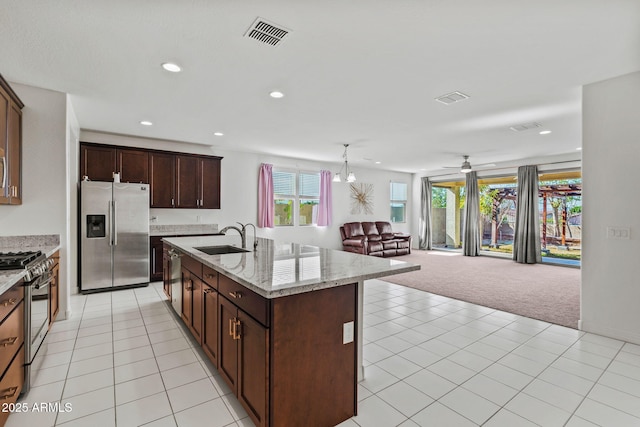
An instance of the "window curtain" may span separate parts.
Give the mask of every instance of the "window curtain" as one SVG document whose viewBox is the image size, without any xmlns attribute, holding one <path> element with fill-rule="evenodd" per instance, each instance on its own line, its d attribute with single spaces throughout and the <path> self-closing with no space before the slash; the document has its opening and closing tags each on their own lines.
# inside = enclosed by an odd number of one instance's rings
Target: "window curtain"
<svg viewBox="0 0 640 427">
<path fill-rule="evenodd" d="M 463 235 L 463 255 L 468 256 L 478 256 L 481 246 L 480 223 L 480 211 L 479 207 L 480 203 L 479 189 L 478 185 L 476 172 L 473 171 L 466 174 L 466 196 L 464 213 L 465 225 Z"/>
<path fill-rule="evenodd" d="M 432 217 L 431 213 L 432 191 L 432 185 L 428 178 L 429 177 L 422 177 L 421 196 L 420 226 L 419 235 L 419 249 L 424 250 L 432 250 Z"/>
<path fill-rule="evenodd" d="M 330 226 L 332 222 L 332 176 L 330 171 L 326 170 L 320 170 L 320 189 L 317 222 L 317 226 Z"/>
<path fill-rule="evenodd" d="M 258 187 L 258 227 L 265 228 L 274 228 L 274 190 L 272 170 L 273 166 L 274 165 L 263 163 L 260 167 Z"/>
<path fill-rule="evenodd" d="M 538 182 L 538 173 L 537 166 L 522 166 L 518 168 L 517 204 L 516 209 L 516 219 L 513 252 L 513 260 L 517 262 L 530 264 L 542 262 L 539 221 Z"/>
</svg>

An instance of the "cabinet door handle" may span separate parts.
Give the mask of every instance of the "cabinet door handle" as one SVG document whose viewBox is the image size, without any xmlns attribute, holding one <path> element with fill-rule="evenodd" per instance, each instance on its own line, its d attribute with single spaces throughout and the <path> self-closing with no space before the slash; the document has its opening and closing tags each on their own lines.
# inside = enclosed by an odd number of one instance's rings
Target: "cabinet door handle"
<svg viewBox="0 0 640 427">
<path fill-rule="evenodd" d="M 241 299 L 242 297 L 242 293 L 240 291 L 237 291 L 233 292 L 229 292 L 229 295 L 234 298 Z"/>
<path fill-rule="evenodd" d="M 229 335 L 233 337 L 234 337 L 233 327 L 235 323 L 234 324 L 234 319 L 230 318 L 229 319 Z"/>
<path fill-rule="evenodd" d="M 171 206 L 174 206 L 174 198 L 172 198 L 171 201 Z"/>
<path fill-rule="evenodd" d="M 241 336 L 240 330 L 241 328 L 241 324 L 240 320 L 236 319 L 234 323 L 234 334 L 233 339 L 236 340 L 240 340 Z"/>
<path fill-rule="evenodd" d="M 3 390 L 4 391 L 8 392 L 8 394 L 6 394 L 0 395 L 0 400 L 5 400 L 13 398 L 15 396 L 18 389 L 17 385 L 16 387 L 11 387 L 7 389 Z"/>
<path fill-rule="evenodd" d="M 205 289 L 204 292 L 205 294 L 209 294 L 209 293 L 213 292 L 213 289 L 209 288 Z"/>
<path fill-rule="evenodd" d="M 14 304 L 18 301 L 17 300 L 16 298 L 11 298 L 11 299 L 3 301 L 1 304 L 2 306 L 6 307 L 10 305 L 16 305 Z"/>
<path fill-rule="evenodd" d="M 4 340 L 0 342 L 1 347 L 5 347 L 9 345 L 14 345 L 18 338 L 17 336 L 15 337 L 11 337 Z"/>
<path fill-rule="evenodd" d="M 205 276 L 206 278 L 211 279 L 215 278 L 215 274 L 212 274 L 209 273 L 205 274 Z"/>
</svg>

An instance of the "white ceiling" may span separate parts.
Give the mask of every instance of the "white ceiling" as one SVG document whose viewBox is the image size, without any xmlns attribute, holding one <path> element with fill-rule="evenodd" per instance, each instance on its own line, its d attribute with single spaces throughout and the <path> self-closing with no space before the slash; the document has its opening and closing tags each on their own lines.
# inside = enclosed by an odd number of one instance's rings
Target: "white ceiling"
<svg viewBox="0 0 640 427">
<path fill-rule="evenodd" d="M 69 93 L 82 129 L 212 145 L 219 149 L 255 152 L 340 163 L 344 143 L 349 143 L 349 162 L 356 166 L 409 172 L 436 171 L 443 165 L 459 165 L 463 154 L 470 155 L 472 164 L 503 162 L 550 155 L 574 154 L 581 143 L 581 85 L 640 70 L 640 0 L 466 0 L 305 0 L 56 0 L 0 0 L 0 72 L 7 80 Z M 280 46 L 272 47 L 242 36 L 258 16 L 292 30 Z M 542 136 L 535 130 L 518 133 L 509 130 L 509 126 L 535 121 L 553 133 Z M 433 99 L 456 90 L 471 96 L 468 100 L 447 106 Z M 183 72 L 172 75 L 159 66 L 169 60 L 183 66 Z M 268 95 L 274 88 L 286 93 L 283 99 L 272 99 Z M 153 121 L 151 128 L 139 125 L 141 119 Z M 212 135 L 216 131 L 225 132 L 223 138 Z"/>
</svg>

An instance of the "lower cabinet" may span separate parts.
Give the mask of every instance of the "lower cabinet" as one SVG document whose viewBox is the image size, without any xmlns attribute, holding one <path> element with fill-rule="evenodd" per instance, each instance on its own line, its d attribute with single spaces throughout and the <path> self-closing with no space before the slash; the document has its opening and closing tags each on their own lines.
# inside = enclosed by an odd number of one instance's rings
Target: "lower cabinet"
<svg viewBox="0 0 640 427">
<path fill-rule="evenodd" d="M 16 402 L 24 384 L 24 331 L 25 327 L 24 320 L 24 289 L 21 281 L 0 296 L 0 398 L 3 405 L 9 405 Z M 0 426 L 4 425 L 9 415 L 10 411 L 0 411 Z"/>
<path fill-rule="evenodd" d="M 215 288 L 204 282 L 203 289 L 202 333 L 202 347 L 205 353 L 214 365 L 214 366 L 218 367 L 218 309 L 219 300 L 218 293 Z"/>
<path fill-rule="evenodd" d="M 264 298 L 246 287 L 202 264 L 187 255 L 182 255 L 182 319 L 257 427 L 334 426 L 356 415 L 357 401 L 356 344 L 353 338 L 344 339 L 345 324 L 352 323 L 351 330 L 357 330 L 357 285 L 353 284 L 270 299 Z"/>
<path fill-rule="evenodd" d="M 55 261 L 51 269 L 52 278 L 49 287 L 49 329 L 56 319 L 59 311 L 59 252 L 56 252 L 51 258 Z"/>
<path fill-rule="evenodd" d="M 202 341 L 201 331 L 202 329 L 202 301 L 203 283 L 198 277 L 186 268 L 182 268 L 182 282 L 183 286 L 182 305 L 182 318 L 185 323 L 200 345 Z"/>
<path fill-rule="evenodd" d="M 219 372 L 247 411 L 250 417 L 257 426 L 268 426 L 268 412 L 267 407 L 268 397 L 269 345 L 269 329 L 259 323 L 224 297 L 220 295 L 219 300 L 220 335 L 219 340 L 220 345 Z"/>
</svg>

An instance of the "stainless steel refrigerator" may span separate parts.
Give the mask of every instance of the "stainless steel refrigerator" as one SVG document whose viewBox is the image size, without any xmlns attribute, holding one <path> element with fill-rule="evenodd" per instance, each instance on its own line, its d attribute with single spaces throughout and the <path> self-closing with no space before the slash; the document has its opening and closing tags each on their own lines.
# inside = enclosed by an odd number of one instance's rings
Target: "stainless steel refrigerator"
<svg viewBox="0 0 640 427">
<path fill-rule="evenodd" d="M 81 253 L 80 278 L 80 290 L 84 292 L 136 285 L 149 285 L 149 184 L 141 184 L 88 181 L 81 181 L 80 249 Z"/>
</svg>

